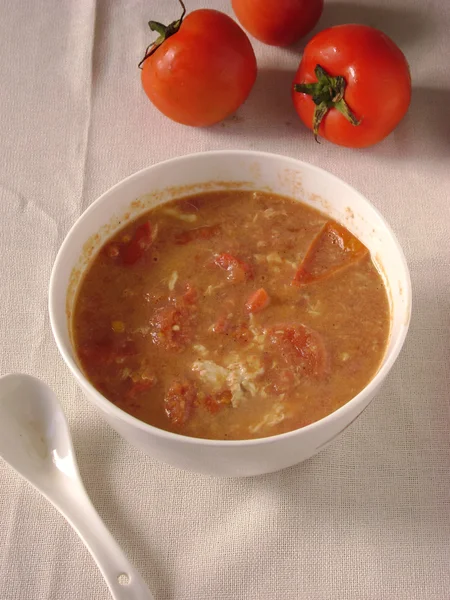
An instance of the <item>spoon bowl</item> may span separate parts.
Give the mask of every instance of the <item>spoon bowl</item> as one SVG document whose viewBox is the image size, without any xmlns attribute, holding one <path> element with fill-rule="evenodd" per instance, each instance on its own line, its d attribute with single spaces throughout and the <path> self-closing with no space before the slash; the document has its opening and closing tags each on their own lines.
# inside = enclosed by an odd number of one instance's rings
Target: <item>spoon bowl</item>
<svg viewBox="0 0 450 600">
<path fill-rule="evenodd" d="M 127 559 L 100 518 L 89 498 L 81 480 L 74 452 L 69 428 L 60 404 L 53 392 L 41 381 L 29 375 L 11 374 L 0 378 L 0 456 L 54 505 L 75 529 L 89 550 L 103 575 L 114 600 L 155 600 L 144 581 Z"/>
<path fill-rule="evenodd" d="M 76 482 L 79 476 L 67 423 L 58 401 L 52 391 L 41 380 L 25 375 L 8 375 L 0 379 L 0 454 L 8 463 L 53 503 L 53 492 L 61 486 Z M 47 495 L 51 492 L 51 498 Z"/>
</svg>

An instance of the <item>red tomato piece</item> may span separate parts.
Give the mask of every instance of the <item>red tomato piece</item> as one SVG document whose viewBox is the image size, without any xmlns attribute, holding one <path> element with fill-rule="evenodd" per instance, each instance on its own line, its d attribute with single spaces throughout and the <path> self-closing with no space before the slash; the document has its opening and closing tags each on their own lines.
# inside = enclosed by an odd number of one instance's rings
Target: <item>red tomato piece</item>
<svg viewBox="0 0 450 600">
<path fill-rule="evenodd" d="M 272 344 L 277 347 L 279 354 L 285 363 L 291 367 L 300 368 L 302 375 L 318 377 L 322 377 L 327 374 L 329 365 L 329 358 L 321 335 L 314 330 L 301 324 L 294 325 L 284 325 L 273 327 L 269 332 L 269 338 Z"/>
<path fill-rule="evenodd" d="M 122 254 L 123 258 L 123 263 L 128 266 L 134 265 L 144 254 L 150 247 L 152 243 L 152 232 L 150 222 L 145 222 L 137 228 L 131 240 L 123 250 Z"/>
<path fill-rule="evenodd" d="M 142 63 L 142 85 L 146 94 L 155 107 L 172 120 L 191 126 L 208 126 L 218 122 L 234 112 L 246 99 L 256 79 L 257 67 L 254 51 L 247 36 L 237 23 L 227 15 L 215 10 L 201 9 L 192 12 L 183 19 L 185 10 L 179 20 L 166 27 L 158 22 L 150 21 L 149 25 L 152 30 L 157 32 L 161 35 L 147 50 Z"/>
<path fill-rule="evenodd" d="M 266 308 L 270 303 L 270 298 L 265 289 L 261 288 L 251 294 L 247 301 L 245 305 L 246 310 L 250 313 L 255 313 L 260 311 Z"/>
<path fill-rule="evenodd" d="M 212 414 L 216 414 L 220 410 L 221 406 L 219 403 L 217 403 L 214 397 L 210 395 L 209 395 L 205 397 L 203 401 L 203 405 L 206 410 Z"/>
<path fill-rule="evenodd" d="M 295 109 L 305 125 L 314 131 L 315 136 L 319 135 L 336 144 L 349 147 L 360 148 L 376 144 L 392 132 L 407 112 L 411 98 L 411 78 L 408 64 L 402 52 L 390 38 L 377 29 L 365 25 L 352 24 L 335 26 L 322 31 L 312 38 L 305 48 L 294 82 L 292 93 Z"/>
<path fill-rule="evenodd" d="M 180 352 L 191 342 L 190 312 L 185 308 L 173 306 L 167 306 L 156 310 L 150 322 L 150 324 L 153 329 L 151 335 L 154 343 L 168 350 Z"/>
<path fill-rule="evenodd" d="M 253 269 L 249 264 L 234 256 L 228 253 L 223 253 L 214 256 L 214 263 L 227 272 L 227 279 L 235 283 L 240 283 L 252 278 L 253 276 Z"/>
<path fill-rule="evenodd" d="M 209 395 L 204 398 L 203 403 L 204 407 L 212 414 L 216 414 L 219 410 L 225 406 L 230 405 L 232 397 L 231 391 L 227 390 L 213 395 Z"/>
<path fill-rule="evenodd" d="M 174 381 L 168 390 L 164 399 L 165 413 L 173 425 L 184 425 L 188 420 L 192 412 L 197 394 L 194 384 L 188 380 L 182 381 Z"/>
<path fill-rule="evenodd" d="M 196 304 L 197 296 L 197 291 L 189 284 L 187 284 L 185 293 L 180 297 L 174 299 L 167 305 L 156 309 L 150 321 L 150 325 L 152 328 L 151 336 L 154 343 L 168 350 L 177 352 L 181 351 L 192 342 L 193 329 L 197 308 Z"/>
<path fill-rule="evenodd" d="M 220 225 L 214 225 L 212 226 L 206 226 L 180 232 L 181 233 L 176 234 L 175 239 L 176 244 L 183 245 L 195 240 L 208 240 L 218 235 L 221 231 Z"/>
<path fill-rule="evenodd" d="M 288 46 L 307 34 L 313 29 L 322 14 L 324 0 L 232 0 L 233 9 L 242 26 L 252 35 L 263 43 L 276 46 Z"/>
<path fill-rule="evenodd" d="M 229 331 L 231 323 L 230 323 L 229 319 L 225 316 L 221 316 L 212 327 L 213 332 L 216 333 L 226 333 Z"/>
<path fill-rule="evenodd" d="M 292 284 L 298 286 L 318 281 L 327 278 L 348 267 L 368 254 L 368 249 L 354 236 L 346 229 L 337 223 L 331 221 L 326 223 L 322 229 L 312 241 L 308 250 L 293 279 Z"/>
</svg>

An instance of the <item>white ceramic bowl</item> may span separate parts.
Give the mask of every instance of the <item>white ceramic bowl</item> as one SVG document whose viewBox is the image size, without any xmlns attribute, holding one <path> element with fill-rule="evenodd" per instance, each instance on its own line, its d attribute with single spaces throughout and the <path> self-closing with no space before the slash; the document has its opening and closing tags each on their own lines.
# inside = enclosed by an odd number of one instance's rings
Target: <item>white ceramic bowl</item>
<svg viewBox="0 0 450 600">
<path fill-rule="evenodd" d="M 409 326 L 411 309 L 411 289 L 409 273 L 403 253 L 391 230 L 377 210 L 357 191 L 336 177 L 312 165 L 284 156 L 248 151 L 221 151 L 188 155 L 151 166 L 120 182 L 95 201 L 77 221 L 68 234 L 57 256 L 50 281 L 49 306 L 51 325 L 58 348 L 87 398 L 120 435 L 152 457 L 178 467 L 218 476 L 249 476 L 272 472 L 301 462 L 324 448 L 360 415 L 370 402 L 391 369 L 401 349 Z M 92 253 L 127 220 L 164 201 L 204 190 L 231 188 L 264 189 L 292 197 L 318 209 L 340 222 L 364 242 L 385 279 L 391 302 L 391 330 L 389 344 L 382 366 L 366 388 L 340 409 L 323 419 L 304 428 L 268 438 L 238 441 L 221 441 L 197 439 L 167 432 L 146 424 L 119 409 L 93 388 L 78 366 L 71 343 L 68 321 L 78 283 Z"/>
</svg>

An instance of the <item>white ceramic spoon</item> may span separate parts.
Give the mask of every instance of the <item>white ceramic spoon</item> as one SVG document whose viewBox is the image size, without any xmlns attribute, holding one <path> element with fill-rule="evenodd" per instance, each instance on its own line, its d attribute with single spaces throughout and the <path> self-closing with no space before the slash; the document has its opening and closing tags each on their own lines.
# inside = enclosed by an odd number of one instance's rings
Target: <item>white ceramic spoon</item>
<svg viewBox="0 0 450 600">
<path fill-rule="evenodd" d="M 144 581 L 127 559 L 94 508 L 81 481 L 73 449 L 70 432 L 62 409 L 54 393 L 42 381 L 27 375 L 12 374 L 0 378 L 0 455 L 21 475 L 26 479 L 54 505 L 73 527 L 84 542 L 98 566 L 115 600 L 155 600 Z"/>
</svg>

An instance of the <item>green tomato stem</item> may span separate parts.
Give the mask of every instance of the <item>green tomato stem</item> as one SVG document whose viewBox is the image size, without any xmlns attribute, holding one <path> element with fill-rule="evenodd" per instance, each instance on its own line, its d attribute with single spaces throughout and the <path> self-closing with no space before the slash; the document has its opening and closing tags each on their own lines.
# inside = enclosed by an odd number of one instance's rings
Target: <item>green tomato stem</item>
<svg viewBox="0 0 450 600">
<path fill-rule="evenodd" d="M 141 68 L 146 59 L 154 53 L 159 46 L 171 36 L 178 32 L 186 13 L 186 9 L 183 0 L 178 0 L 182 8 L 182 13 L 179 19 L 173 22 L 167 26 L 156 21 L 149 21 L 148 24 L 151 31 L 157 32 L 159 35 L 155 41 L 146 48 L 145 55 L 137 67 Z"/>
<path fill-rule="evenodd" d="M 313 120 L 313 126 L 314 138 L 318 143 L 318 132 L 320 124 L 329 110 L 333 108 L 339 111 L 352 125 L 357 126 L 361 123 L 353 113 L 347 104 L 344 98 L 346 83 L 345 79 L 341 76 L 331 77 L 320 65 L 316 65 L 315 74 L 317 78 L 317 82 L 306 84 L 307 83 L 294 84 L 294 91 L 310 95 L 315 105 Z"/>
</svg>

